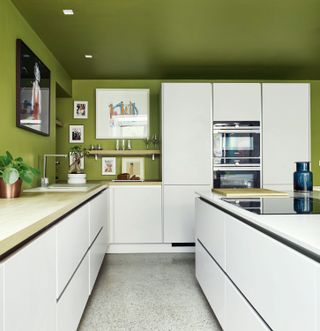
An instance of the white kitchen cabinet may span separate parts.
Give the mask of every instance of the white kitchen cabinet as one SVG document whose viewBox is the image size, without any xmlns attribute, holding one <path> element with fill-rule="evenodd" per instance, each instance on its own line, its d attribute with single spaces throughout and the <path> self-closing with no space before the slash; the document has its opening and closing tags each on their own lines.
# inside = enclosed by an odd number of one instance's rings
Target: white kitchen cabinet
<svg viewBox="0 0 320 331">
<path fill-rule="evenodd" d="M 91 200 L 89 204 L 90 206 L 90 221 L 89 225 L 90 231 L 90 244 L 92 243 L 101 229 L 102 227 L 106 228 L 107 222 L 107 212 L 106 207 L 108 203 L 107 192 L 106 190 L 99 194 L 92 200 Z"/>
<path fill-rule="evenodd" d="M 317 307 L 318 291 L 318 280 L 317 275 L 319 267 L 317 263 L 305 256 L 259 231 L 231 217 L 226 224 L 226 258 L 227 274 L 273 330 L 282 331 L 299 331 L 303 330 L 314 331 L 318 330 L 317 319 L 319 312 Z"/>
<path fill-rule="evenodd" d="M 224 274 L 213 259 L 210 256 L 199 242 L 196 242 L 196 277 L 207 299 L 215 314 L 219 321 L 220 325 L 224 328 L 225 324 L 225 284 L 226 278 Z"/>
<path fill-rule="evenodd" d="M 56 254 L 55 250 L 56 244 L 55 229 L 49 229 L 49 230 L 27 244 L 10 256 L 3 262 L 4 278 L 4 308 L 4 331 L 11 331 L 30 330 L 35 331 L 56 331 L 56 284 L 55 280 L 56 274 Z"/>
<path fill-rule="evenodd" d="M 213 121 L 261 121 L 261 83 L 213 83 Z"/>
<path fill-rule="evenodd" d="M 103 228 L 102 228 L 92 245 L 89 251 L 89 269 L 90 267 L 89 276 L 89 293 L 93 292 L 92 291 L 103 261 L 105 256 L 106 249 L 105 238 L 105 230 L 104 232 L 105 227 Z"/>
<path fill-rule="evenodd" d="M 162 173 L 163 183 L 173 185 L 181 184 L 196 185 L 210 185 L 212 182 L 212 169 L 211 165 L 212 145 L 212 85 L 208 83 L 164 83 L 162 86 Z"/>
<path fill-rule="evenodd" d="M 113 234 L 113 243 L 162 243 L 162 228 L 161 195 L 161 185 L 137 185 L 135 186 L 118 186 L 112 188 L 113 218 L 112 224 Z"/>
<path fill-rule="evenodd" d="M 4 273 L 3 266 L 4 265 L 0 264 L 0 331 L 4 331 L 4 295 Z"/>
<path fill-rule="evenodd" d="M 58 298 L 76 269 L 89 247 L 89 205 L 85 204 L 68 215 L 56 226 L 57 230 L 57 298 Z"/>
<path fill-rule="evenodd" d="M 262 84 L 263 104 L 263 128 L 262 132 L 263 136 L 263 185 L 267 187 L 269 185 L 293 185 L 293 173 L 295 170 L 295 161 L 310 161 L 310 86 L 306 83 L 266 83 Z"/>
<path fill-rule="evenodd" d="M 270 331 L 270 329 L 240 293 L 238 289 L 226 277 L 225 282 L 225 308 L 224 331 L 237 331 L 241 330 L 250 331 Z"/>
<path fill-rule="evenodd" d="M 206 248 L 211 255 L 222 268 L 225 269 L 225 244 L 226 240 L 225 235 L 225 223 L 228 215 L 204 201 L 197 197 L 196 202 L 196 239 L 200 240 L 201 242 Z"/>
<path fill-rule="evenodd" d="M 89 296 L 89 263 L 88 254 L 87 254 L 77 270 L 57 303 L 57 331 L 76 331 Z"/>
<path fill-rule="evenodd" d="M 195 186 L 197 185 L 172 186 L 166 185 L 163 189 L 164 234 L 164 243 L 186 243 L 195 242 L 195 191 L 207 191 L 210 189 L 210 185 Z"/>
</svg>

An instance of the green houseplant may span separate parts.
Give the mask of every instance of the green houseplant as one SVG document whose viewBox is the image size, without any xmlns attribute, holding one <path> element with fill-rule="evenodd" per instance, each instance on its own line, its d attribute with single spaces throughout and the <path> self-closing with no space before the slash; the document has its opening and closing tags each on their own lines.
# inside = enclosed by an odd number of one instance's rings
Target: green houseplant
<svg viewBox="0 0 320 331">
<path fill-rule="evenodd" d="M 40 174 L 39 169 L 34 168 L 25 163 L 21 157 L 13 158 L 11 154 L 7 150 L 4 155 L 0 155 L 0 198 L 11 198 L 18 197 L 21 192 L 21 187 L 22 181 L 31 184 L 34 177 Z"/>
<path fill-rule="evenodd" d="M 68 179 L 68 183 L 71 184 L 82 184 L 86 183 L 86 175 L 83 170 L 84 164 L 81 163 L 84 162 L 84 158 L 87 153 L 86 149 L 85 149 L 80 146 L 73 146 L 70 150 L 70 156 L 71 160 L 69 170 Z"/>
</svg>

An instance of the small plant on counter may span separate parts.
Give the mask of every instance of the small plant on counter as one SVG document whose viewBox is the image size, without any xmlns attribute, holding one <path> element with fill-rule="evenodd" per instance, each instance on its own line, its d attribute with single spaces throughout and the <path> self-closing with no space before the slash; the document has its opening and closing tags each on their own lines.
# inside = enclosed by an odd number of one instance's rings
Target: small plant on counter
<svg viewBox="0 0 320 331">
<path fill-rule="evenodd" d="M 0 196 L 5 198 L 10 197 L 16 197 L 20 195 L 21 189 L 21 185 L 22 181 L 31 184 L 34 177 L 40 174 L 39 169 L 34 168 L 25 163 L 21 157 L 13 158 L 11 154 L 6 150 L 6 154 L 0 156 Z"/>
<path fill-rule="evenodd" d="M 84 149 L 80 146 L 75 146 L 70 149 L 71 161 L 72 159 L 72 161 L 70 165 L 69 172 L 71 174 L 79 174 L 83 173 L 82 169 L 81 168 L 81 162 L 82 158 L 84 158 L 87 153 L 86 149 Z"/>
</svg>

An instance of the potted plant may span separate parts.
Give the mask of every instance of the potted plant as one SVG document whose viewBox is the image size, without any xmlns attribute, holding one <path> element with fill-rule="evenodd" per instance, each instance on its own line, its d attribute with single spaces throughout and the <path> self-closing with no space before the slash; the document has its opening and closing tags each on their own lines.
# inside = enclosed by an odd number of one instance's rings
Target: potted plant
<svg viewBox="0 0 320 331">
<path fill-rule="evenodd" d="M 70 151 L 70 156 L 71 160 L 69 170 L 68 179 L 68 183 L 71 184 L 82 184 L 86 183 L 86 175 L 81 168 L 81 163 L 86 154 L 86 149 L 84 149 L 80 146 L 73 146 Z"/>
<path fill-rule="evenodd" d="M 21 189 L 22 181 L 31 184 L 34 177 L 40 174 L 39 169 L 34 168 L 26 164 L 21 157 L 16 158 L 14 159 L 10 153 L 6 150 L 6 154 L 0 156 L 0 198 L 14 198 L 19 197 L 21 193 Z"/>
</svg>

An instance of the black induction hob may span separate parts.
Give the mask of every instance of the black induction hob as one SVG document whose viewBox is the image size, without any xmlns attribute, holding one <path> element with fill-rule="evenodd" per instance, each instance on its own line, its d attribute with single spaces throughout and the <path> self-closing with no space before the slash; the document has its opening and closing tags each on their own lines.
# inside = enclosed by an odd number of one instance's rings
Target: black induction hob
<svg viewBox="0 0 320 331">
<path fill-rule="evenodd" d="M 273 198 L 269 197 L 265 198 L 223 198 L 222 200 L 237 206 L 253 213 L 264 215 L 279 215 L 312 214 L 320 214 L 320 200 L 307 196 L 299 196 L 297 197 L 281 197 Z"/>
</svg>

